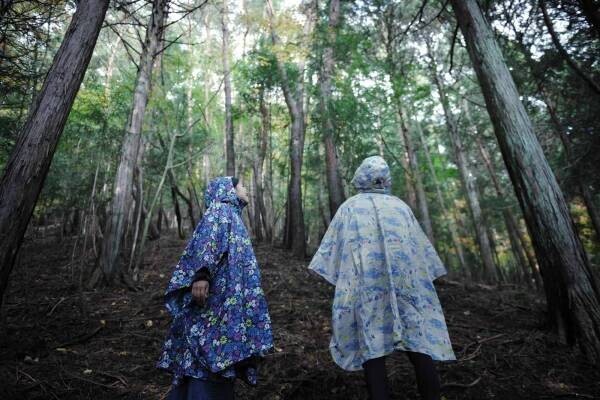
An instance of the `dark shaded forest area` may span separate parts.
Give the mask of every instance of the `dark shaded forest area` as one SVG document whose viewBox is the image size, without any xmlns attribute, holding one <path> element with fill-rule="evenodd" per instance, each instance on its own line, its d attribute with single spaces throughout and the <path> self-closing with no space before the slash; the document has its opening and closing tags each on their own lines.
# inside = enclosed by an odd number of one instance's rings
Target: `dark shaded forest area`
<svg viewBox="0 0 600 400">
<path fill-rule="evenodd" d="M 0 317 L 0 399 L 166 399 L 170 377 L 154 368 L 170 321 L 162 299 L 175 264 L 206 210 L 204 192 L 211 178 L 236 175 L 248 189 L 249 203 L 242 216 L 256 251 L 273 325 L 275 349 L 264 361 L 257 388 L 237 388 L 240 399 L 366 399 L 362 374 L 345 372 L 334 364 L 329 353 L 333 288 L 306 268 L 338 208 L 356 192 L 349 181 L 365 156 L 380 155 L 389 162 L 393 193 L 407 203 L 449 271 L 436 283 L 457 361 L 439 364 L 443 399 L 509 399 L 600 398 L 600 64 L 600 4 L 594 0 L 480 0 L 340 1 L 116 0 L 42 1 L 0 0 Z M 413 369 L 401 353 L 387 363 L 394 398 L 418 398 Z"/>
</svg>

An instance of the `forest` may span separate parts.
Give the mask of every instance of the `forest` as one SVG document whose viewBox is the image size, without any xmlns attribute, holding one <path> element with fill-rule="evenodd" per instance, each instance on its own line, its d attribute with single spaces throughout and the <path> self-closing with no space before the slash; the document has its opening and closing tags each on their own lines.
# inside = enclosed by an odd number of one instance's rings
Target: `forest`
<svg viewBox="0 0 600 400">
<path fill-rule="evenodd" d="M 0 399 L 164 399 L 169 388 L 169 377 L 154 368 L 169 320 L 161 299 L 174 266 L 206 210 L 204 191 L 211 178 L 234 175 L 248 188 L 249 204 L 241 215 L 256 251 L 272 319 L 275 349 L 265 360 L 258 388 L 237 390 L 241 399 L 363 399 L 367 394 L 360 373 L 346 373 L 335 366 L 328 353 L 332 287 L 305 269 L 339 207 L 356 192 L 349 181 L 364 158 L 378 154 L 388 162 L 392 176 L 392 192 L 408 205 L 449 271 L 436 285 L 458 362 L 439 365 L 444 399 L 505 399 L 600 398 L 600 3 L 595 0 L 236 0 L 0 0 Z M 397 398 L 418 398 L 410 365 L 395 357 L 389 383 Z"/>
</svg>

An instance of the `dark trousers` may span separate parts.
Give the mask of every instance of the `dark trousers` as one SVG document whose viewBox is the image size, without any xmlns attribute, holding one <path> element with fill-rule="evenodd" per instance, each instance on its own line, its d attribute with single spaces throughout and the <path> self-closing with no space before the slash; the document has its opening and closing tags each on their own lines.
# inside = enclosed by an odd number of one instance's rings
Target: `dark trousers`
<svg viewBox="0 0 600 400">
<path fill-rule="evenodd" d="M 166 400 L 234 400 L 234 381 L 224 380 L 219 381 L 203 380 L 187 377 L 180 385 L 172 387 Z"/>
<path fill-rule="evenodd" d="M 430 356 L 424 354 L 412 352 L 405 352 L 414 367 L 417 381 L 418 388 L 420 395 L 423 400 L 440 400 L 440 385 L 439 376 L 432 360 Z M 386 357 L 382 357 L 366 361 L 363 365 L 364 371 L 369 393 L 369 400 L 389 400 L 390 398 L 385 361 Z"/>
</svg>

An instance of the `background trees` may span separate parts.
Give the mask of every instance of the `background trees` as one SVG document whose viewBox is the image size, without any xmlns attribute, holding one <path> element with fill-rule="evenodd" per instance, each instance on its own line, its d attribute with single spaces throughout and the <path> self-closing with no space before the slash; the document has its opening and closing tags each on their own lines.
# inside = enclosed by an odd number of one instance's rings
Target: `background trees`
<svg viewBox="0 0 600 400">
<path fill-rule="evenodd" d="M 176 230 L 179 236 L 186 237 L 202 215 L 204 186 L 211 177 L 234 172 L 250 187 L 251 203 L 245 218 L 254 238 L 290 248 L 299 259 L 312 252 L 340 203 L 353 192 L 348 182 L 363 157 L 381 153 L 391 165 L 394 179 L 393 192 L 412 206 L 423 227 L 450 268 L 452 278 L 541 287 L 540 271 L 554 324 L 568 339 L 578 338 L 592 358 L 598 346 L 597 285 L 600 220 L 598 192 L 600 159 L 598 82 L 598 25 L 592 2 L 523 0 L 490 2 L 394 1 L 344 2 L 214 2 L 190 1 L 168 3 L 160 2 L 116 2 L 109 10 L 95 50 L 91 40 L 78 40 L 80 62 L 58 68 L 62 73 L 75 64 L 81 84 L 66 85 L 54 74 L 62 49 L 74 32 L 68 25 L 77 15 L 71 3 L 2 2 L 0 36 L 0 163 L 6 171 L 0 188 L 3 265 L 2 284 L 6 282 L 29 218 L 32 232 L 55 223 L 63 237 L 75 237 L 73 252 L 85 284 L 123 282 L 135 289 L 144 277 L 141 259 L 146 242 Z M 476 34 L 465 27 L 479 9 L 485 29 Z M 57 119 L 55 124 L 30 125 L 37 111 Z M 49 84 L 65 88 L 48 103 L 43 103 Z M 49 147 L 35 151 L 22 143 L 33 136 Z M 36 169 L 14 169 L 19 156 L 26 165 L 42 165 Z M 20 187 L 26 197 L 7 197 Z M 492 73 L 501 68 L 501 87 Z M 10 178 L 16 170 L 26 178 Z"/>
</svg>

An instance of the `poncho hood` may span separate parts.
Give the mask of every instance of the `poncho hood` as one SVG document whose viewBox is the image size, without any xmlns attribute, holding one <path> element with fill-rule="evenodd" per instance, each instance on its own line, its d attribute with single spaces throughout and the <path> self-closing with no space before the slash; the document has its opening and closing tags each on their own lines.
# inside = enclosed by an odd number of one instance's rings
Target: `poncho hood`
<svg viewBox="0 0 600 400">
<path fill-rule="evenodd" d="M 237 211 L 241 211 L 246 204 L 238 198 L 233 182 L 233 176 L 216 177 L 209 183 L 205 192 L 205 207 L 208 209 L 214 202 L 228 203 L 235 207 Z"/>
<path fill-rule="evenodd" d="M 360 192 L 372 192 L 389 193 L 391 189 L 391 175 L 389 167 L 385 160 L 379 156 L 373 156 L 365 159 L 357 169 L 351 182 L 356 189 Z"/>
</svg>

